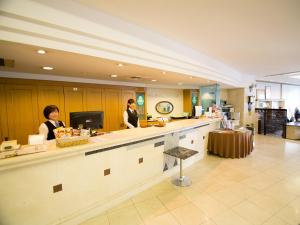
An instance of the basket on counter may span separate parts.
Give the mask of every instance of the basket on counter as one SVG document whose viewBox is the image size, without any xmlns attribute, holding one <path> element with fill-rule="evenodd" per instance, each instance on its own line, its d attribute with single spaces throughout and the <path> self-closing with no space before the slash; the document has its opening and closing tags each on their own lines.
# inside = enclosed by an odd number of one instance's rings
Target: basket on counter
<svg viewBox="0 0 300 225">
<path fill-rule="evenodd" d="M 89 142 L 89 136 L 71 136 L 73 137 L 56 138 L 56 145 L 59 147 L 69 147 L 77 145 L 86 144 Z"/>
</svg>

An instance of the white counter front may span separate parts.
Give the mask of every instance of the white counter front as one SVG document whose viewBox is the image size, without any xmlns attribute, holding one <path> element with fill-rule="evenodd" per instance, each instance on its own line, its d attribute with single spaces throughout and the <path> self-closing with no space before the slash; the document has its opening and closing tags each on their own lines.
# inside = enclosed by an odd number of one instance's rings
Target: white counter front
<svg viewBox="0 0 300 225">
<path fill-rule="evenodd" d="M 0 224 L 14 224 L 18 225 L 25 224 L 36 225 L 49 224 L 77 224 L 126 199 L 148 187 L 179 171 L 178 166 L 173 168 L 166 166 L 164 150 L 177 146 L 181 146 L 198 151 L 198 154 L 184 161 L 184 167 L 188 166 L 202 159 L 207 145 L 208 132 L 219 127 L 220 119 L 191 119 L 169 123 L 164 127 L 153 127 L 122 130 L 91 138 L 89 144 L 65 148 L 57 148 L 54 143 L 49 143 L 48 150 L 44 152 L 0 160 Z"/>
</svg>

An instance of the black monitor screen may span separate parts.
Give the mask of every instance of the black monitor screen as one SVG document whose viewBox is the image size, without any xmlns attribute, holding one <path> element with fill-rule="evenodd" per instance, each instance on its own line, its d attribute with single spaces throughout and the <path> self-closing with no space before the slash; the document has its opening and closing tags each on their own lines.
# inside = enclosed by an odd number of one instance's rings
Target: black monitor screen
<svg viewBox="0 0 300 225">
<path fill-rule="evenodd" d="M 82 126 L 82 127 L 86 129 L 86 128 L 97 129 L 101 128 L 102 130 L 103 126 L 104 112 L 102 111 L 87 111 L 83 112 L 71 112 L 70 115 L 70 126 L 77 129 L 81 124 Z"/>
</svg>

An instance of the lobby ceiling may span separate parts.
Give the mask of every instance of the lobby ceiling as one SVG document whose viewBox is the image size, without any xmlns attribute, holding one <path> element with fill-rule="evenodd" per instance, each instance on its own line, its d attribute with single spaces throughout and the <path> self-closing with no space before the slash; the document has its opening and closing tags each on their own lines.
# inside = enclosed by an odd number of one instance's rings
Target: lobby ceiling
<svg viewBox="0 0 300 225">
<path fill-rule="evenodd" d="M 300 71 L 300 0 L 246 0 L 242 1 L 238 0 L 232 0 L 228 1 L 222 0 L 217 1 L 203 0 L 163 0 L 142 1 L 130 0 L 112 0 L 108 1 L 100 0 L 75 0 L 83 5 L 108 14 L 158 33 L 173 40 L 177 41 L 201 52 L 234 68 L 244 74 L 254 75 L 260 80 L 269 80 L 293 83 L 300 83 L 297 79 L 292 79 L 287 73 Z"/>
<path fill-rule="evenodd" d="M 44 48 L 37 46 L 22 44 L 5 41 L 0 41 L 0 58 L 14 60 L 14 67 L 6 67 L 0 66 L 0 77 L 1 75 L 1 71 L 27 73 L 30 80 L 30 74 L 38 74 L 41 76 L 46 75 L 63 76 L 69 78 L 71 82 L 73 78 L 80 78 L 100 80 L 115 82 L 124 82 L 128 84 L 132 83 L 143 86 L 156 87 L 162 86 L 176 88 L 197 88 L 201 86 L 214 84 L 216 82 L 196 77 L 192 77 L 187 75 L 166 71 L 162 71 L 157 69 L 131 64 L 113 61 L 106 59 L 58 50 Z M 42 55 L 36 52 L 40 49 L 44 49 L 47 53 Z M 41 68 L 44 66 L 49 66 L 55 68 L 49 71 Z M 222 84 L 221 87 L 228 88 L 229 86 Z M 110 75 L 117 75 L 117 77 L 113 77 Z M 123 66 L 117 65 L 121 63 Z"/>
</svg>

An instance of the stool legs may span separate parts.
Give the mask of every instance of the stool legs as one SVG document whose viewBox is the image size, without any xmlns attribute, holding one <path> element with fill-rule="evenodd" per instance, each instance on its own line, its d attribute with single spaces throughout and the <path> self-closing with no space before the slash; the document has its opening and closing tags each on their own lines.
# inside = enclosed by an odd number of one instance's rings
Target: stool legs
<svg viewBox="0 0 300 225">
<path fill-rule="evenodd" d="M 184 160 L 180 159 L 180 174 L 179 178 L 176 179 L 172 181 L 173 184 L 177 186 L 186 187 L 191 185 L 191 182 L 189 178 L 183 175 L 182 161 Z"/>
</svg>

